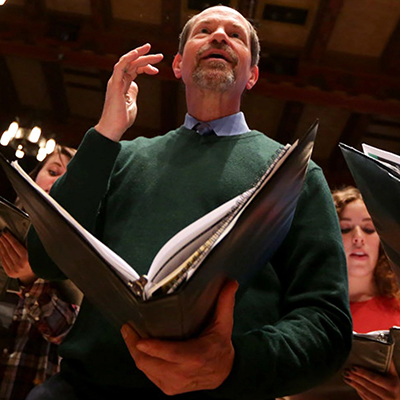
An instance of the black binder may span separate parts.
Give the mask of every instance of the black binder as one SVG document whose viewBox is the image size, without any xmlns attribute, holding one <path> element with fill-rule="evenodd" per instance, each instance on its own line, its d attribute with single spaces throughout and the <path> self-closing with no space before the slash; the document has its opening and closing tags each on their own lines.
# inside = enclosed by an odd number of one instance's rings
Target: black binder
<svg viewBox="0 0 400 400">
<path fill-rule="evenodd" d="M 365 203 L 389 260 L 392 268 L 399 280 L 400 278 L 400 242 L 399 238 L 400 234 L 400 175 L 396 170 L 380 161 L 344 144 L 339 144 L 340 148 Z"/>
<path fill-rule="evenodd" d="M 262 179 L 263 183 L 246 194 L 234 224 L 224 238 L 209 251 L 191 278 L 182 283 L 173 293 L 159 295 L 147 300 L 140 299 L 135 293 L 139 282 L 127 285 L 116 272 L 109 258 L 98 251 L 91 241 L 82 234 L 83 228 L 65 218 L 61 214 L 49 201 L 47 194 L 37 189 L 22 176 L 13 165 L 1 158 L 0 162 L 29 215 L 36 231 L 49 255 L 63 272 L 81 289 L 90 302 L 96 306 L 118 327 L 129 321 L 141 337 L 178 338 L 186 338 L 195 334 L 204 327 L 212 310 L 221 287 L 228 278 L 236 279 L 243 284 L 255 271 L 266 263 L 280 245 L 290 228 L 311 155 L 318 126 L 316 121 L 303 139 L 283 151 Z M 219 227 L 235 214 L 236 210 L 220 220 Z M 197 250 L 194 259 L 199 255 Z"/>
<path fill-rule="evenodd" d="M 13 234 L 20 243 L 25 244 L 28 231 L 31 224 L 27 214 L 6 199 L 0 196 L 0 233 L 7 230 Z M 2 263 L 0 258 L 0 297 L 5 294 L 6 291 L 10 289 L 17 291 L 19 287 L 19 285 L 16 279 L 9 278 L 2 267 Z"/>
</svg>

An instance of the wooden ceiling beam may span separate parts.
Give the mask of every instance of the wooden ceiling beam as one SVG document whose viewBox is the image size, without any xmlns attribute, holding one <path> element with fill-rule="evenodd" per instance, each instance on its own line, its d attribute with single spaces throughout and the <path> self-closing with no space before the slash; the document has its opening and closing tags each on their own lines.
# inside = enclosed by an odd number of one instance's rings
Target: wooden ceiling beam
<svg viewBox="0 0 400 400">
<path fill-rule="evenodd" d="M 321 89 L 347 91 L 354 95 L 364 94 L 383 98 L 400 96 L 400 77 L 394 76 L 358 71 L 349 71 L 339 68 L 303 61 L 299 66 L 297 76 L 288 76 L 261 72 L 261 76 L 276 83 L 281 82 L 287 82 L 302 86 L 317 86 Z M 120 55 L 110 54 L 98 54 L 92 51 L 80 51 L 63 46 L 56 47 L 36 44 L 28 44 L 21 41 L 0 39 L 0 54 L 32 58 L 45 61 L 57 61 L 67 65 L 74 65 L 108 70 L 112 70 L 113 66 L 118 59 Z M 163 64 L 169 64 L 168 69 L 175 53 L 171 51 L 171 42 L 161 41 L 156 44 L 158 48 L 157 51 L 161 51 L 168 56 Z M 171 73 L 170 79 L 174 78 Z"/>
<path fill-rule="evenodd" d="M 342 91 L 354 96 L 361 95 L 367 95 L 379 98 L 379 99 L 396 98 L 400 100 L 400 76 L 391 76 L 380 73 L 376 73 L 359 70 L 346 70 L 342 68 L 337 68 L 327 65 L 319 64 L 308 62 L 301 62 L 298 71 L 298 76 L 293 80 L 297 85 L 316 86 L 323 90 L 334 91 Z"/>
<path fill-rule="evenodd" d="M 262 73 L 259 82 L 252 90 L 269 97 L 287 100 L 300 101 L 353 110 L 358 112 L 396 116 L 400 116 L 400 102 L 395 100 L 383 100 L 368 96 L 350 96 L 344 91 L 324 91 L 309 84 L 313 77 L 320 76 L 328 82 L 338 80 L 338 76 L 344 75 L 344 71 L 335 71 L 319 66 L 309 65 L 301 71 L 304 77 L 310 76 L 309 80 L 304 78 L 300 80 L 295 78 Z M 57 49 L 33 46 L 25 44 L 6 41 L 0 41 L 0 54 L 33 58 L 41 61 L 58 62 L 65 66 L 74 66 L 92 68 L 111 71 L 118 58 L 112 55 L 100 55 L 90 52 L 80 52 L 67 49 Z M 382 75 L 366 75 L 362 77 L 366 90 L 369 86 L 376 87 L 381 91 L 385 90 L 390 91 L 400 90 L 400 80 Z M 160 72 L 155 78 L 166 80 L 175 80 L 170 64 L 163 61 L 160 65 Z M 348 75 L 357 79 L 360 75 Z M 335 89 L 334 82 L 331 89 Z M 366 94 L 364 91 L 357 94 Z M 364 87 L 360 84 L 360 90 Z"/>
<path fill-rule="evenodd" d="M 254 87 L 252 91 L 265 96 L 283 100 L 288 100 L 321 105 L 337 108 L 341 108 L 351 110 L 355 112 L 376 114 L 379 115 L 394 116 L 398 117 L 400 114 L 400 101 L 391 101 L 379 100 L 371 97 L 363 96 L 350 96 L 343 92 L 333 92 L 323 91 L 313 87 L 300 87 L 282 82 L 278 83 L 272 83 L 265 79 L 261 79 Z"/>
<path fill-rule="evenodd" d="M 339 15 L 342 9 L 345 0 L 321 0 L 317 14 L 311 31 L 304 50 L 304 58 L 311 61 L 318 63 L 322 61 L 326 52 L 327 47 Z"/>
</svg>

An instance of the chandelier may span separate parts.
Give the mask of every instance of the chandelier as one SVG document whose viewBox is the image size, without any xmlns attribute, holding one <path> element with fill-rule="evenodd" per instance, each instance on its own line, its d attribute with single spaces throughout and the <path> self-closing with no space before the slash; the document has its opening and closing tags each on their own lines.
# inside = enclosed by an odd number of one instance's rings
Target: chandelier
<svg viewBox="0 0 400 400">
<path fill-rule="evenodd" d="M 31 129 L 21 127 L 17 121 L 12 122 L 7 130 L 2 133 L 0 140 L 0 145 L 5 146 L 9 146 L 15 150 L 15 156 L 20 159 L 21 159 L 27 155 L 36 157 L 37 161 L 42 161 L 46 156 L 54 151 L 57 142 L 52 138 L 46 139 L 42 134 L 41 128 L 39 126 L 35 126 Z"/>
</svg>

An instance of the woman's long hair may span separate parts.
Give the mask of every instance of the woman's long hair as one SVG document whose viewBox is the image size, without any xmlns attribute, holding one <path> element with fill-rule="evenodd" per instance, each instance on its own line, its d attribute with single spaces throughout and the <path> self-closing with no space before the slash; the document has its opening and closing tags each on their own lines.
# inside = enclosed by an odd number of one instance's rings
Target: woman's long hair
<svg viewBox="0 0 400 400">
<path fill-rule="evenodd" d="M 380 296 L 400 299 L 400 288 L 396 276 L 391 268 L 387 257 L 383 250 L 382 246 L 380 243 L 378 260 L 374 272 L 374 283 L 377 295 Z M 334 190 L 332 194 L 336 209 L 339 218 L 347 205 L 355 201 L 359 200 L 363 201 L 360 191 L 356 188 L 352 186 L 347 186 L 340 189 Z"/>
</svg>

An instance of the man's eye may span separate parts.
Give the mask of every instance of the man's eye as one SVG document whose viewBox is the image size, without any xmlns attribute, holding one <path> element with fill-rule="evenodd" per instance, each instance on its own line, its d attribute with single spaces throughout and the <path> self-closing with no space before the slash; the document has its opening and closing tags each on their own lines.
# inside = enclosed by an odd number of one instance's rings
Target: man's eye
<svg viewBox="0 0 400 400">
<path fill-rule="evenodd" d="M 231 37 L 235 38 L 239 38 L 242 36 L 237 32 L 233 32 L 231 35 Z"/>
<path fill-rule="evenodd" d="M 207 33 L 205 34 L 209 33 L 209 29 L 207 28 L 202 28 L 200 31 L 200 33 Z"/>
</svg>

